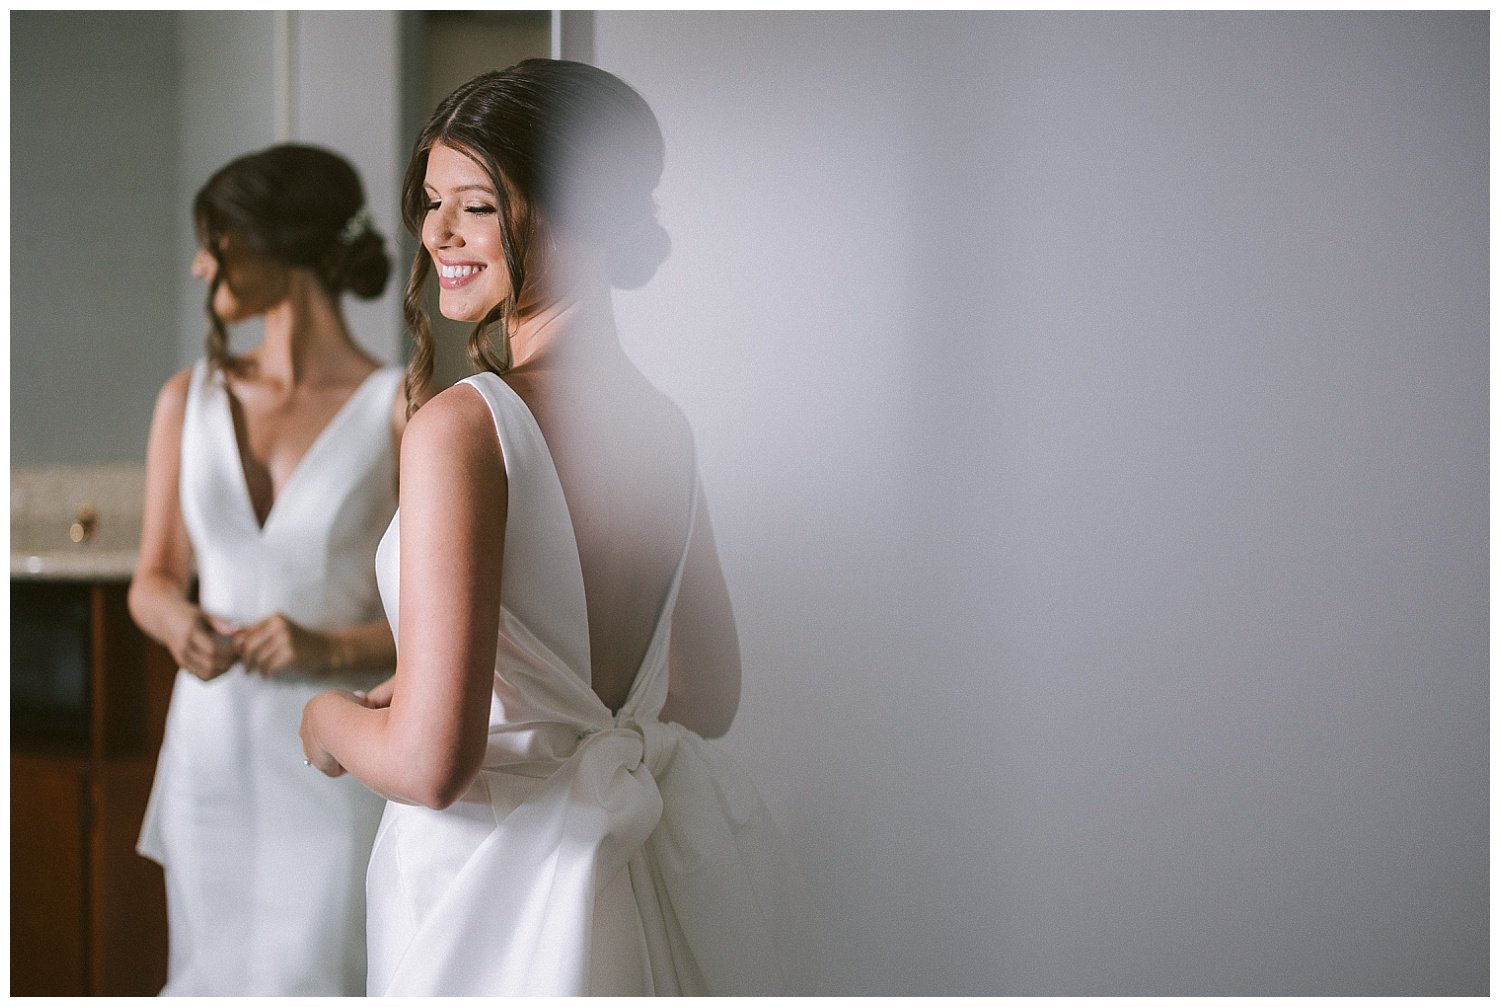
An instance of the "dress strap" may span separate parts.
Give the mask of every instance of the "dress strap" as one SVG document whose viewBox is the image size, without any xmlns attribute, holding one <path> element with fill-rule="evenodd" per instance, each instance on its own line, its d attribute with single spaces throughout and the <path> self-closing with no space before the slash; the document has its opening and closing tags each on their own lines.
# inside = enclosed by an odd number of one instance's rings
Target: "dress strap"
<svg viewBox="0 0 1500 1007">
<path fill-rule="evenodd" d="M 501 595 L 502 607 L 516 614 L 587 686 L 592 680 L 586 596 L 571 515 L 545 437 L 525 401 L 495 373 L 483 372 L 461 379 L 484 398 L 492 414 L 503 457 L 508 487 L 507 521 Z"/>
</svg>

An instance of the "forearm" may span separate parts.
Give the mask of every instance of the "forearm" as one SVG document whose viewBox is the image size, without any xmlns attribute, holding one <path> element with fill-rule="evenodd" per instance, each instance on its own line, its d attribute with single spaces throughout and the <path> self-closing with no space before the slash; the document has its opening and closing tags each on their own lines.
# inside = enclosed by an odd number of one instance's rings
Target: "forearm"
<svg viewBox="0 0 1500 1007">
<path fill-rule="evenodd" d="M 185 586 L 170 576 L 154 572 L 139 572 L 133 577 L 127 596 L 128 608 L 135 623 L 150 638 L 165 646 L 173 646 L 177 638 L 181 624 L 194 618 L 200 609 L 187 600 Z"/>
<path fill-rule="evenodd" d="M 326 648 L 326 670 L 330 673 L 388 671 L 395 666 L 396 652 L 393 638 L 388 622 L 383 618 L 367 623 L 324 633 Z"/>
<path fill-rule="evenodd" d="M 389 707 L 374 709 L 363 706 L 348 693 L 330 690 L 313 698 L 304 711 L 303 740 L 327 753 L 330 758 L 371 790 L 391 801 L 437 808 L 447 807 L 468 788 L 478 770 L 478 760 L 462 768 L 454 761 L 441 758 L 443 747 L 430 738 L 416 738 L 404 728 L 399 712 Z"/>
</svg>

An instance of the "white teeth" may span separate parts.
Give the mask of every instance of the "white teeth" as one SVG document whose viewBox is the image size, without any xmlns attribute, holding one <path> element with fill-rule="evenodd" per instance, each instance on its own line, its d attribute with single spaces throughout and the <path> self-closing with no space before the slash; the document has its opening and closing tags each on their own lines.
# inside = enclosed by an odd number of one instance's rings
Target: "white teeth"
<svg viewBox="0 0 1500 1007">
<path fill-rule="evenodd" d="M 484 266 L 462 265 L 455 266 L 439 265 L 439 275 L 446 279 L 457 279 L 469 276 L 481 270 Z"/>
</svg>

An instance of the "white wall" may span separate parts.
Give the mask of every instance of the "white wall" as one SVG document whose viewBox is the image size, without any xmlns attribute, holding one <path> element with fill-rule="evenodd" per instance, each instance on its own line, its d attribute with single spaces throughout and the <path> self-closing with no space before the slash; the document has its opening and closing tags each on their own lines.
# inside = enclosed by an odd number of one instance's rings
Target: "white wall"
<svg viewBox="0 0 1500 1007">
<path fill-rule="evenodd" d="M 595 61 L 637 85 L 661 117 L 669 150 L 659 201 L 675 252 L 648 289 L 618 297 L 628 348 L 691 416 L 746 649 L 746 700 L 730 740 L 782 817 L 825 912 L 830 993 L 1481 994 L 1487 989 L 1486 626 L 1487 14 L 711 15 L 599 13 L 592 29 Z"/>
</svg>

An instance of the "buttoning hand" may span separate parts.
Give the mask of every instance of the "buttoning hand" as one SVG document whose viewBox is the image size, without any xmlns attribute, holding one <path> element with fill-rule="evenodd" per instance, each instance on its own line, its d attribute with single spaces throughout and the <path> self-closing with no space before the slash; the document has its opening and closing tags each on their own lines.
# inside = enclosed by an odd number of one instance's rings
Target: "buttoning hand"
<svg viewBox="0 0 1500 1007">
<path fill-rule="evenodd" d="M 180 627 L 175 640 L 170 642 L 169 649 L 178 665 L 204 681 L 212 680 L 227 671 L 238 659 L 238 650 L 232 637 L 235 628 L 214 619 L 199 609 L 193 608 Z"/>
<path fill-rule="evenodd" d="M 310 675 L 332 670 L 336 654 L 332 641 L 328 636 L 305 628 L 280 613 L 276 613 L 233 633 L 233 643 L 248 672 L 274 677 L 287 673 Z"/>
</svg>

